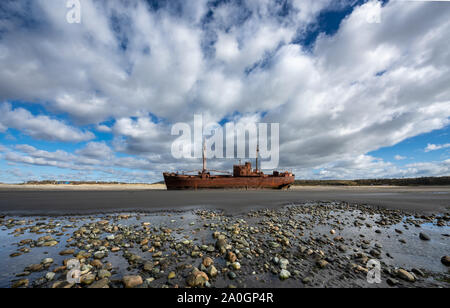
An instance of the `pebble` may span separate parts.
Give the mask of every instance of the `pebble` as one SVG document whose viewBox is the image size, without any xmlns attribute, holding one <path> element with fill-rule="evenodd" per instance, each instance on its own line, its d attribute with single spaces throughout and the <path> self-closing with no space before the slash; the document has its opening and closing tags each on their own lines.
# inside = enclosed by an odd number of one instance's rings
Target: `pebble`
<svg viewBox="0 0 450 308">
<path fill-rule="evenodd" d="M 397 280 L 393 278 L 388 278 L 386 281 L 388 285 L 393 286 L 394 286 L 398 284 L 398 280 Z"/>
<path fill-rule="evenodd" d="M 213 259 L 209 257 L 205 257 L 202 262 L 202 263 L 207 269 L 210 266 L 214 263 Z"/>
<path fill-rule="evenodd" d="M 29 283 L 29 280 L 27 279 L 23 279 L 13 282 L 11 287 L 13 288 L 17 288 L 24 287 L 24 288 L 28 287 Z"/>
<path fill-rule="evenodd" d="M 47 274 L 46 272 L 45 278 L 49 281 L 53 280 L 56 274 L 53 272 L 48 272 Z"/>
<path fill-rule="evenodd" d="M 281 270 L 279 275 L 280 279 L 284 280 L 289 278 L 291 274 L 290 273 L 290 272 L 285 269 L 283 269 Z"/>
<path fill-rule="evenodd" d="M 67 289 L 71 288 L 75 285 L 74 283 L 70 283 L 66 281 L 58 281 L 54 283 L 53 284 L 51 288 L 56 289 L 56 288 Z"/>
<path fill-rule="evenodd" d="M 106 278 L 104 278 L 97 281 L 96 281 L 89 286 L 89 288 L 98 289 L 102 289 L 109 288 L 109 280 Z"/>
<path fill-rule="evenodd" d="M 42 270 L 43 269 L 43 265 L 41 264 L 33 264 L 29 266 L 25 269 L 28 271 L 33 272 L 37 272 Z"/>
<path fill-rule="evenodd" d="M 150 278 L 145 279 L 145 283 L 148 285 L 156 279 L 154 277 L 150 277 Z"/>
<path fill-rule="evenodd" d="M 239 262 L 233 262 L 231 265 L 234 270 L 240 270 L 241 268 L 241 266 Z"/>
<path fill-rule="evenodd" d="M 187 277 L 186 282 L 189 286 L 193 287 L 197 287 L 204 286 L 205 282 L 207 282 L 209 279 L 207 274 L 201 271 L 197 271 L 199 270 L 193 272 Z"/>
<path fill-rule="evenodd" d="M 319 260 L 315 263 L 321 268 L 325 268 L 328 264 L 329 263 L 325 260 L 321 259 L 322 260 Z"/>
<path fill-rule="evenodd" d="M 100 279 L 107 278 L 111 277 L 112 274 L 108 271 L 104 269 L 101 269 L 98 273 L 98 278 Z"/>
<path fill-rule="evenodd" d="M 430 237 L 426 234 L 424 233 L 420 233 L 419 236 L 420 239 L 426 241 L 430 241 Z"/>
<path fill-rule="evenodd" d="M 374 249 L 370 251 L 370 255 L 373 257 L 377 258 L 380 257 L 381 253 L 379 250 L 375 249 Z"/>
<path fill-rule="evenodd" d="M 91 261 L 90 265 L 96 268 L 101 268 L 103 267 L 103 263 L 100 260 L 96 259 L 92 261 Z"/>
<path fill-rule="evenodd" d="M 59 255 L 63 256 L 68 255 L 73 255 L 75 254 L 75 250 L 73 249 L 66 249 L 68 250 L 64 250 L 59 253 Z"/>
<path fill-rule="evenodd" d="M 95 274 L 89 273 L 86 274 L 80 277 L 80 280 L 81 284 L 86 285 L 91 285 L 95 280 Z"/>
<path fill-rule="evenodd" d="M 227 256 L 227 260 L 233 263 L 234 262 L 238 259 L 237 258 L 235 254 L 233 252 L 229 251 L 228 250 Z"/>
<path fill-rule="evenodd" d="M 44 265 L 52 264 L 54 261 L 52 258 L 46 258 L 44 259 L 40 262 Z"/>
<path fill-rule="evenodd" d="M 348 248 L 346 247 L 348 246 L 343 245 L 339 245 L 338 249 L 342 252 L 346 252 Z"/>
<path fill-rule="evenodd" d="M 309 277 L 304 277 L 302 280 L 302 281 L 304 284 L 308 284 L 312 282 L 313 278 L 308 276 Z"/>
<path fill-rule="evenodd" d="M 145 262 L 144 265 L 143 270 L 144 268 L 144 271 L 150 272 L 152 271 L 154 266 L 153 263 L 154 262 Z"/>
<path fill-rule="evenodd" d="M 98 251 L 94 253 L 94 258 L 97 259 L 102 259 L 106 257 L 106 253 L 102 251 Z"/>
<path fill-rule="evenodd" d="M 229 273 L 228 271 L 228 275 L 229 279 L 234 280 L 237 276 L 234 272 L 230 271 Z"/>
<path fill-rule="evenodd" d="M 137 275 L 128 275 L 123 277 L 122 281 L 126 289 L 127 288 L 134 288 L 139 286 L 143 284 L 143 281 L 141 276 Z"/>
<path fill-rule="evenodd" d="M 280 258 L 279 263 L 281 269 L 285 269 L 286 270 L 287 268 L 287 264 L 288 266 L 289 262 L 287 259 L 281 259 Z"/>
<path fill-rule="evenodd" d="M 424 272 L 419 269 L 415 268 L 414 267 L 411 271 L 418 276 L 422 276 L 423 277 L 425 276 Z"/>
<path fill-rule="evenodd" d="M 415 277 L 410 273 L 407 271 L 403 269 L 399 269 L 397 272 L 399 278 L 400 278 L 406 281 L 413 282 L 415 281 Z"/>
<path fill-rule="evenodd" d="M 215 246 L 219 251 L 219 252 L 223 254 L 224 253 L 226 252 L 226 246 L 227 244 L 225 239 L 218 239 L 215 244 Z"/>
<path fill-rule="evenodd" d="M 210 277 L 214 277 L 217 276 L 218 272 L 215 266 L 213 265 L 211 265 L 208 269 L 208 274 Z"/>
<path fill-rule="evenodd" d="M 270 242 L 270 244 L 271 248 L 275 249 L 281 247 L 279 246 L 281 245 L 276 242 Z"/>
<path fill-rule="evenodd" d="M 45 247 L 52 247 L 57 245 L 58 243 L 58 241 L 53 240 L 51 241 L 46 242 L 42 245 Z"/>
<path fill-rule="evenodd" d="M 445 265 L 446 266 L 450 266 L 450 256 L 443 256 L 441 259 L 441 263 Z"/>
</svg>

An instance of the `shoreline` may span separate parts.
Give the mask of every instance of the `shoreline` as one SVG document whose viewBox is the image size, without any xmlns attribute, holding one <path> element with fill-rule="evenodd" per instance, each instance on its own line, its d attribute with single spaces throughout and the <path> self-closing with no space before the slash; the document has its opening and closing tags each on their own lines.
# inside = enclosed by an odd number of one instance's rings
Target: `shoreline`
<svg viewBox="0 0 450 308">
<path fill-rule="evenodd" d="M 130 191 L 137 190 L 167 190 L 166 185 L 164 184 L 10 184 L 0 183 L 0 191 L 20 190 L 33 191 L 100 191 L 119 191 L 126 190 Z M 414 190 L 418 191 L 433 190 L 450 190 L 450 185 L 404 185 L 400 186 L 392 185 L 292 185 L 287 191 L 308 190 L 365 190 Z M 244 189 L 210 189 L 209 191 L 246 191 Z M 251 191 L 278 191 L 269 189 L 262 190 L 258 189 L 248 189 Z M 202 191 L 207 191 L 209 189 L 205 189 Z"/>
<path fill-rule="evenodd" d="M 154 190 L 166 190 L 166 184 L 147 184 L 143 183 L 135 184 L 130 183 L 122 184 L 16 184 L 0 183 L 0 191 L 3 190 L 143 190 L 147 189 Z M 288 190 L 315 189 L 358 189 L 450 189 L 450 185 L 298 185 L 294 184 Z M 243 189 L 222 189 L 224 190 L 245 190 Z M 265 190 L 272 191 L 271 189 L 262 189 L 263 192 Z M 210 189 L 220 191 L 221 189 Z M 278 191 L 275 188 L 274 191 Z"/>
</svg>

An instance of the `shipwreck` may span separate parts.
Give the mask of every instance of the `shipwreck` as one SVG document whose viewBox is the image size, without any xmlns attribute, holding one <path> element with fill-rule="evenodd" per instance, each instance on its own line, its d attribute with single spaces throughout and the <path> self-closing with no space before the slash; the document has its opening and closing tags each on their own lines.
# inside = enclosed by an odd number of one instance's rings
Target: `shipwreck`
<svg viewBox="0 0 450 308">
<path fill-rule="evenodd" d="M 273 171 L 272 174 L 266 174 L 258 169 L 258 165 L 259 147 L 257 147 L 256 164 L 256 168 L 252 169 L 251 162 L 246 162 L 243 164 L 233 165 L 233 174 L 211 174 L 211 172 L 227 173 L 222 171 L 208 170 L 206 166 L 206 148 L 203 144 L 203 168 L 195 174 L 175 173 L 171 173 L 167 172 L 163 173 L 166 186 L 168 190 L 187 190 L 210 189 L 287 189 L 294 183 L 295 175 L 287 171 L 283 172 Z"/>
</svg>

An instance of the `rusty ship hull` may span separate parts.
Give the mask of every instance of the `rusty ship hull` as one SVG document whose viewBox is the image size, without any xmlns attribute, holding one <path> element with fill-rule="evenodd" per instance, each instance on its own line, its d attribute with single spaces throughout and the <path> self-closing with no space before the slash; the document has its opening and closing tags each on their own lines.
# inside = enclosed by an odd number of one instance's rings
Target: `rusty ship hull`
<svg viewBox="0 0 450 308">
<path fill-rule="evenodd" d="M 294 183 L 294 175 L 284 176 L 274 176 L 270 175 L 260 176 L 245 176 L 241 177 L 221 175 L 210 175 L 206 176 L 202 175 L 182 175 L 165 173 L 164 176 L 165 182 L 168 190 L 186 190 L 209 189 L 285 189 Z"/>
<path fill-rule="evenodd" d="M 295 182 L 295 175 L 290 172 L 281 172 L 275 171 L 271 174 L 265 174 L 258 169 L 258 161 L 259 145 L 257 148 L 256 169 L 253 170 L 250 162 L 233 166 L 233 175 L 212 175 L 206 168 L 206 145 L 204 142 L 203 149 L 203 169 L 195 175 L 191 175 L 174 173 L 163 173 L 166 186 L 168 190 L 186 190 L 209 189 L 281 189 L 288 188 Z"/>
</svg>

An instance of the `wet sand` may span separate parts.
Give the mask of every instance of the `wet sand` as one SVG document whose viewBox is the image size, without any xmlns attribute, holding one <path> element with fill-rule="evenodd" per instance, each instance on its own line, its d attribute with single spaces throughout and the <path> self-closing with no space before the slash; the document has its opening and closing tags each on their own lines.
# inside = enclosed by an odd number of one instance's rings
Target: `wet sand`
<svg viewBox="0 0 450 308">
<path fill-rule="evenodd" d="M 2 185 L 0 189 L 0 213 L 20 215 L 48 215 L 108 213 L 122 211 L 133 211 L 152 212 L 170 210 L 186 210 L 196 208 L 220 209 L 230 213 L 242 213 L 254 208 L 275 208 L 289 204 L 297 204 L 313 201 L 340 201 L 355 204 L 368 204 L 385 208 L 419 212 L 439 212 L 450 207 L 450 186 L 428 187 L 301 187 L 295 187 L 287 191 L 257 191 L 225 190 L 193 191 L 167 191 L 163 189 L 146 189 L 130 185 L 126 187 L 119 188 L 88 185 L 84 187 L 71 186 L 59 187 L 51 186 L 47 187 L 41 186 L 37 187 Z"/>
</svg>

